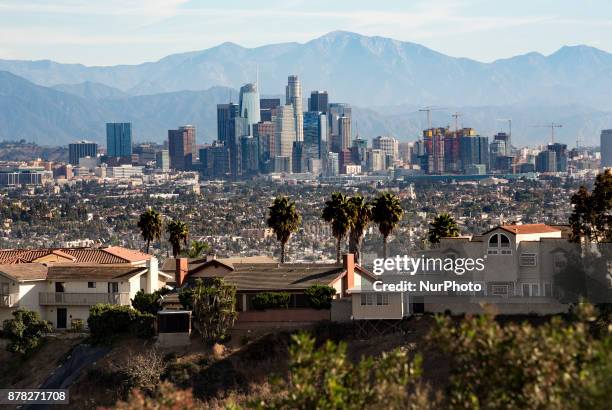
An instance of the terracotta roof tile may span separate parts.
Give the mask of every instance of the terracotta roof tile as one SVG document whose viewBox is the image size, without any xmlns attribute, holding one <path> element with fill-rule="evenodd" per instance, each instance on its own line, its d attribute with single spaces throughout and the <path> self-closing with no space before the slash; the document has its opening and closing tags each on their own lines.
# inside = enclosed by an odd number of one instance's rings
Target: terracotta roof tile
<svg viewBox="0 0 612 410">
<path fill-rule="evenodd" d="M 121 263 L 131 263 L 149 260 L 152 256 L 141 252 L 120 247 L 110 247 L 108 248 L 63 248 L 55 249 L 51 248 L 47 249 L 14 249 L 0 250 L 0 264 L 10 264 L 31 263 L 42 257 L 53 254 L 70 259 L 76 263 L 116 264 Z"/>
<path fill-rule="evenodd" d="M 525 234 L 548 233 L 561 232 L 561 229 L 556 228 L 549 226 L 545 224 L 526 224 L 522 225 L 503 225 L 499 227 L 514 234 Z"/>
</svg>

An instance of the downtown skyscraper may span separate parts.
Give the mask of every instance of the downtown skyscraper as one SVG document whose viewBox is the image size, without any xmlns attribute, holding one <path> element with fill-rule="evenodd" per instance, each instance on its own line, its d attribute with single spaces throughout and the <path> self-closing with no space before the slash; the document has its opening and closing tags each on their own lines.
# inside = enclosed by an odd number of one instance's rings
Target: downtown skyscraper
<svg viewBox="0 0 612 410">
<path fill-rule="evenodd" d="M 107 123 L 106 126 L 107 150 L 107 157 L 131 157 L 132 153 L 132 123 Z"/>
<path fill-rule="evenodd" d="M 249 135 L 252 135 L 253 129 L 253 125 L 258 123 L 261 121 L 260 112 L 260 99 L 257 84 L 253 83 L 249 83 L 240 88 L 239 103 L 239 108 L 240 116 L 247 119 L 249 130 Z"/>
<path fill-rule="evenodd" d="M 286 87 L 286 104 L 290 104 L 293 106 L 294 116 L 294 127 L 296 136 L 295 141 L 303 141 L 303 117 L 302 94 L 302 90 L 300 81 L 297 75 L 290 75 L 288 78 L 288 84 Z"/>
<path fill-rule="evenodd" d="M 196 157 L 196 130 L 194 126 L 190 125 L 180 126 L 177 130 L 168 130 L 168 141 L 170 164 L 171 168 L 178 170 L 190 170 Z"/>
</svg>

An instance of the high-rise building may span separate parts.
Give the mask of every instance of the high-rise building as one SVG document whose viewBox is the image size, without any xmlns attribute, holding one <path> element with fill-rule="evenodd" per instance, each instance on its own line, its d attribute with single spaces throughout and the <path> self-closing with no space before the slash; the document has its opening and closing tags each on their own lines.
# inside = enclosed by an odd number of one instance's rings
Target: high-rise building
<svg viewBox="0 0 612 410">
<path fill-rule="evenodd" d="M 260 144 L 258 138 L 249 135 L 247 136 L 243 136 L 240 138 L 241 150 L 241 170 L 243 176 L 254 175 L 259 174 L 259 148 Z"/>
<path fill-rule="evenodd" d="M 294 114 L 295 141 L 303 141 L 303 119 L 302 96 L 302 90 L 298 75 L 290 75 L 288 78 L 288 84 L 286 87 L 286 104 L 290 104 L 293 106 Z"/>
<path fill-rule="evenodd" d="M 240 138 L 244 136 L 250 135 L 248 122 L 247 118 L 238 116 L 233 118 L 230 122 L 228 139 L 226 143 L 230 152 L 230 169 L 233 179 L 238 179 L 241 175 L 241 166 L 242 162 L 241 157 L 242 150 L 240 144 Z"/>
<path fill-rule="evenodd" d="M 366 158 L 366 164 L 368 172 L 374 172 L 381 171 L 385 169 L 385 165 L 384 152 L 380 149 L 372 149 L 367 151 Z"/>
<path fill-rule="evenodd" d="M 512 154 L 511 146 L 510 135 L 504 132 L 498 132 L 494 137 L 494 141 L 503 141 L 505 150 L 503 154 L 505 156 L 511 156 Z"/>
<path fill-rule="evenodd" d="M 229 140 L 230 127 L 230 123 L 234 118 L 239 116 L 240 112 L 239 105 L 232 103 L 226 104 L 217 104 L 217 140 L 225 142 Z"/>
<path fill-rule="evenodd" d="M 328 152 L 329 149 L 328 144 L 328 131 L 327 116 L 322 112 L 309 111 L 304 114 L 304 143 L 306 147 L 316 147 L 318 153 L 317 157 L 320 159 L 323 158 L 322 152 Z"/>
<path fill-rule="evenodd" d="M 239 104 L 240 116 L 246 118 L 249 126 L 249 134 L 252 135 L 252 126 L 260 121 L 260 99 L 257 84 L 249 83 L 240 88 Z"/>
<path fill-rule="evenodd" d="M 461 167 L 464 172 L 471 165 L 483 164 L 488 167 L 489 165 L 489 148 L 488 137 L 475 135 L 471 136 L 464 136 L 460 137 L 460 149 Z"/>
<path fill-rule="evenodd" d="M 330 127 L 329 131 L 330 135 L 339 135 L 339 121 L 338 121 L 340 117 L 352 117 L 352 109 L 350 105 L 345 103 L 328 103 L 328 116 Z"/>
<path fill-rule="evenodd" d="M 445 170 L 445 138 L 447 129 L 443 128 L 431 128 L 423 131 L 423 140 L 425 148 L 425 154 L 420 157 L 421 163 L 421 168 L 429 174 L 442 174 Z"/>
<path fill-rule="evenodd" d="M 168 143 L 171 169 L 179 170 L 190 170 L 196 157 L 196 130 L 194 126 L 190 125 L 180 126 L 177 130 L 168 130 Z"/>
<path fill-rule="evenodd" d="M 547 150 L 539 152 L 536 158 L 535 171 L 543 173 L 552 173 L 557 172 L 556 155 L 555 151 Z"/>
<path fill-rule="evenodd" d="M 325 167 L 326 167 L 325 171 L 325 175 L 328 176 L 337 176 L 339 173 L 339 160 L 338 153 L 330 152 L 329 151 L 326 161 Z"/>
<path fill-rule="evenodd" d="M 213 145 L 200 149 L 200 160 L 202 169 L 202 173 L 205 177 L 212 178 L 227 178 L 230 174 L 230 153 L 229 148 L 222 141 L 215 141 Z"/>
<path fill-rule="evenodd" d="M 341 143 L 341 150 L 350 149 L 352 143 L 351 116 L 343 116 L 338 119 L 339 129 L 339 135 Z"/>
<path fill-rule="evenodd" d="M 307 162 L 306 149 L 305 145 L 303 141 L 294 141 L 292 151 L 292 173 L 302 173 L 307 171 Z"/>
<path fill-rule="evenodd" d="M 259 153 L 261 162 L 264 163 L 266 162 L 275 155 L 275 124 L 272 122 L 266 121 L 258 123 L 253 126 L 253 136 L 257 138 L 259 142 L 260 146 Z"/>
<path fill-rule="evenodd" d="M 568 160 L 567 145 L 565 144 L 558 143 L 548 144 L 548 150 L 555 152 L 555 163 L 557 172 L 567 172 L 567 162 Z"/>
<path fill-rule="evenodd" d="M 601 167 L 603 168 L 612 167 L 612 129 L 601 130 L 600 142 L 601 158 Z"/>
<path fill-rule="evenodd" d="M 392 160 L 391 162 L 395 161 L 398 158 L 399 144 L 398 140 L 392 137 L 388 136 L 379 136 L 373 139 L 373 148 L 382 150 L 385 156 L 391 156 Z"/>
<path fill-rule="evenodd" d="M 169 151 L 167 150 L 161 150 L 156 152 L 156 166 L 157 168 L 162 170 L 163 171 L 168 171 L 170 168 L 170 160 Z"/>
<path fill-rule="evenodd" d="M 272 119 L 274 112 L 281 104 L 280 99 L 278 98 L 260 98 L 260 120 L 264 122 L 268 121 L 272 121 Z"/>
<path fill-rule="evenodd" d="M 353 164 L 362 165 L 362 169 L 366 169 L 367 152 L 368 144 L 368 140 L 360 138 L 356 138 L 352 143 L 351 151 Z"/>
<path fill-rule="evenodd" d="M 293 142 L 296 141 L 295 119 L 293 105 L 287 104 L 278 108 L 275 118 L 275 139 L 274 143 L 275 149 L 275 157 L 283 157 L 291 159 L 292 157 Z"/>
<path fill-rule="evenodd" d="M 328 109 L 328 95 L 327 91 L 312 91 L 309 99 L 308 100 L 308 111 L 314 112 L 318 112 L 327 113 Z"/>
<path fill-rule="evenodd" d="M 107 157 L 122 157 L 131 158 L 132 154 L 132 123 L 107 123 L 106 126 L 107 148 Z"/>
<path fill-rule="evenodd" d="M 90 157 L 97 157 L 98 144 L 94 142 L 84 141 L 77 141 L 69 144 L 69 163 L 73 165 L 79 165 L 79 158 Z"/>
</svg>

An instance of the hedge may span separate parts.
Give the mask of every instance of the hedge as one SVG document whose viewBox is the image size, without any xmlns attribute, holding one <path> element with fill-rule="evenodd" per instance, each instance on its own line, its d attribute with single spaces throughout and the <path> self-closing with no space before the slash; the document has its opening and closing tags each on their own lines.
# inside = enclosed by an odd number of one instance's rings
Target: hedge
<svg viewBox="0 0 612 410">
<path fill-rule="evenodd" d="M 262 292 L 257 294 L 252 298 L 253 307 L 258 310 L 275 309 L 284 309 L 288 308 L 289 303 L 290 299 L 290 294 L 286 292 Z"/>
<path fill-rule="evenodd" d="M 336 293 L 336 289 L 332 287 L 323 285 L 313 285 L 306 289 L 305 293 L 308 298 L 309 303 L 312 308 L 317 309 L 331 309 L 331 302 L 333 297 Z"/>
<path fill-rule="evenodd" d="M 124 306 L 104 304 L 97 304 L 90 309 L 88 324 L 92 338 L 97 341 L 104 341 L 118 334 L 130 334 L 145 338 L 154 336 L 154 325 L 156 318 L 154 315 L 147 313 L 142 313 L 129 306 Z"/>
</svg>

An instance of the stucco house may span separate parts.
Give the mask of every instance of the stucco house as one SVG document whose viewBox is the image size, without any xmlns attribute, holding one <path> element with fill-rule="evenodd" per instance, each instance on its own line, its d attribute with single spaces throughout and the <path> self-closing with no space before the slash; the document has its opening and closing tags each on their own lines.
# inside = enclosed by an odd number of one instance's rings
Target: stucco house
<svg viewBox="0 0 612 410">
<path fill-rule="evenodd" d="M 51 322 L 56 329 L 70 328 L 72 324 L 79 320 L 86 324 L 90 307 L 98 303 L 106 303 L 130 306 L 132 297 L 141 289 L 150 293 L 164 286 L 169 277 L 158 270 L 157 259 L 141 252 L 119 247 L 106 248 L 79 248 L 16 250 L 0 250 L 0 321 L 10 318 L 13 311 L 22 308 L 38 312 L 42 318 Z"/>
</svg>

